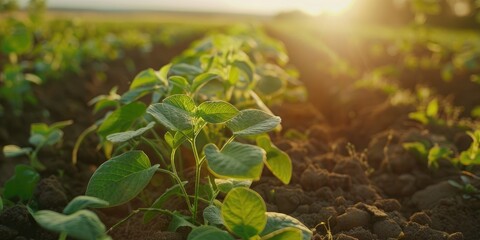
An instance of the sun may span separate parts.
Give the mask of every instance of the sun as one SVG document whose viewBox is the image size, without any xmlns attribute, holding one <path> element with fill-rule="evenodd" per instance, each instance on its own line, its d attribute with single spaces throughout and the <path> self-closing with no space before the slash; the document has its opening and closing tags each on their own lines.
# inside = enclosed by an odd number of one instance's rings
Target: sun
<svg viewBox="0 0 480 240">
<path fill-rule="evenodd" d="M 296 2 L 299 4 L 299 10 L 311 15 L 318 15 L 319 13 L 338 14 L 346 10 L 351 4 L 353 0 L 304 0 Z"/>
</svg>

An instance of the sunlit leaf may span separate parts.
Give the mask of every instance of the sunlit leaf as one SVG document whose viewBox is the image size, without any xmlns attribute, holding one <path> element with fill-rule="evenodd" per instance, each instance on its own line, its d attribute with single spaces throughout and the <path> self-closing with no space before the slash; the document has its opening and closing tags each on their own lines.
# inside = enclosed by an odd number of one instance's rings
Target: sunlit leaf
<svg viewBox="0 0 480 240">
<path fill-rule="evenodd" d="M 130 86 L 130 90 L 136 89 L 141 87 L 157 85 L 165 84 L 163 83 L 161 78 L 160 73 L 150 68 L 148 69 L 143 71 L 136 75 Z"/>
<path fill-rule="evenodd" d="M 216 227 L 210 226 L 199 226 L 201 227 L 194 228 L 190 233 L 187 238 L 187 240 L 234 240 L 234 238 L 227 232 L 220 229 Z"/>
<path fill-rule="evenodd" d="M 267 222 L 266 210 L 266 206 L 260 195 L 254 191 L 247 188 L 235 188 L 230 191 L 225 198 L 221 210 L 222 215 L 227 229 L 243 239 L 249 239 L 249 238 L 259 234 L 264 228 Z"/>
<path fill-rule="evenodd" d="M 296 219 L 288 215 L 282 213 L 272 212 L 268 212 L 266 213 L 267 217 L 267 222 L 265 226 L 265 227 L 260 235 L 263 236 L 270 234 L 274 232 L 285 228 L 292 227 L 301 230 L 303 236 L 303 240 L 310 240 L 312 237 L 312 233 L 310 229 L 306 227 L 306 226 Z"/>
<path fill-rule="evenodd" d="M 109 203 L 101 199 L 95 197 L 89 196 L 77 196 L 69 202 L 65 208 L 64 207 L 63 213 L 67 215 L 72 214 L 80 210 L 87 208 L 101 208 L 106 207 L 110 204 Z"/>
<path fill-rule="evenodd" d="M 216 79 L 220 77 L 216 74 L 208 73 L 203 73 L 194 78 L 191 87 L 191 91 L 194 92 L 195 92 L 204 85 L 210 81 Z"/>
<path fill-rule="evenodd" d="M 208 167 L 214 175 L 224 178 L 259 180 L 263 167 L 263 161 L 265 157 L 265 151 L 257 146 L 249 145 L 236 142 L 232 142 L 225 146 L 221 151 L 213 144 L 209 144 L 205 146 L 204 150 L 208 166 Z"/>
<path fill-rule="evenodd" d="M 239 112 L 234 106 L 227 102 L 223 101 L 206 101 L 198 106 L 197 114 L 201 117 L 206 121 L 210 123 L 222 123 L 227 121 L 231 119 L 236 116 Z"/>
<path fill-rule="evenodd" d="M 228 128 L 230 128 L 235 135 L 244 136 L 261 134 L 272 130 L 279 125 L 281 121 L 280 117 L 273 116 L 260 110 L 252 109 L 248 109 L 238 112 L 240 113 L 226 123 Z"/>
<path fill-rule="evenodd" d="M 133 131 L 126 131 L 124 132 L 111 134 L 107 136 L 107 140 L 112 142 L 115 143 L 120 143 L 125 142 L 138 137 L 142 135 L 147 131 L 151 129 L 152 129 L 155 124 L 154 122 L 151 122 L 146 126 Z"/>
<path fill-rule="evenodd" d="M 139 194 L 146 186 L 150 181 L 153 175 L 159 167 L 159 164 L 151 166 L 150 161 L 143 151 L 131 151 L 110 159 L 101 165 L 95 172 L 91 178 L 87 186 L 86 195 L 96 197 L 106 201 L 110 203 L 110 207 L 123 204 L 129 201 Z"/>
<path fill-rule="evenodd" d="M 6 158 L 10 158 L 24 155 L 28 155 L 32 150 L 31 148 L 20 148 L 19 146 L 13 145 L 7 145 L 3 147 L 3 153 Z"/>
<path fill-rule="evenodd" d="M 145 114 L 146 108 L 145 104 L 138 102 L 134 102 L 127 105 L 120 107 L 107 117 L 99 127 L 97 131 L 99 135 L 105 138 L 109 135 L 115 133 L 122 132 L 128 130 L 134 122 Z"/>
<path fill-rule="evenodd" d="M 261 240 L 302 240 L 302 231 L 299 229 L 291 227 L 287 227 L 287 228 L 280 229 L 276 231 L 262 237 Z"/>
<path fill-rule="evenodd" d="M 101 221 L 96 214 L 91 211 L 87 210 L 80 210 L 70 215 L 66 215 L 51 211 L 47 210 L 42 210 L 33 213 L 32 215 L 36 222 L 45 229 L 59 233 L 65 233 L 69 236 L 77 239 L 84 240 L 91 240 L 103 238 L 106 236 L 106 230 L 104 225 Z"/>
<path fill-rule="evenodd" d="M 269 135 L 264 135 L 257 138 L 257 145 L 262 148 L 266 151 L 266 165 L 275 176 L 285 184 L 289 184 L 292 174 L 292 163 L 290 157 L 284 152 L 279 149 L 275 146 L 273 144 L 268 136 Z"/>
<path fill-rule="evenodd" d="M 237 187 L 247 187 L 247 188 L 251 186 L 252 182 L 251 180 L 244 180 L 226 179 L 222 179 L 216 178 L 215 180 L 215 184 L 220 191 L 224 193 L 228 193 L 231 190 Z"/>
<path fill-rule="evenodd" d="M 193 116 L 196 107 L 194 101 L 189 97 L 185 95 L 177 94 L 179 95 L 173 95 L 164 99 L 162 103 L 153 104 L 147 109 L 147 113 L 151 114 L 155 119 L 166 127 L 171 130 L 178 131 L 188 130 L 193 128 Z"/>
</svg>

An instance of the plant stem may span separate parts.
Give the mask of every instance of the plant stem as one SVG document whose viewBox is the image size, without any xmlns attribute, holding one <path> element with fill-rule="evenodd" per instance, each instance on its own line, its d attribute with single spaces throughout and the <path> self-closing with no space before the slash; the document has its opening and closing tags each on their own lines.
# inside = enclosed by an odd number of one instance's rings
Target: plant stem
<svg viewBox="0 0 480 240">
<path fill-rule="evenodd" d="M 232 135 L 225 143 L 220 150 L 220 151 L 224 149 L 223 148 L 234 140 L 236 136 L 234 135 Z"/>
<path fill-rule="evenodd" d="M 63 232 L 61 232 L 59 236 L 58 240 L 66 240 L 67 238 L 67 234 Z"/>
<path fill-rule="evenodd" d="M 97 125 L 94 124 L 92 125 L 83 131 L 77 139 L 74 145 L 74 147 L 72 153 L 72 165 L 76 165 L 78 157 L 77 156 L 81 143 L 82 143 L 88 134 L 92 133 L 97 129 Z"/>
<path fill-rule="evenodd" d="M 200 183 L 201 167 L 203 162 L 198 153 L 196 143 L 196 139 L 197 135 L 196 134 L 191 142 L 191 143 L 194 154 L 195 160 L 195 191 L 194 195 L 193 214 L 193 222 L 196 222 L 197 213 L 198 209 L 199 187 Z"/>
<path fill-rule="evenodd" d="M 159 209 L 153 208 L 139 208 L 137 209 L 132 211 L 129 215 L 118 222 L 111 227 L 106 231 L 107 234 L 120 225 L 124 223 L 132 217 L 142 211 L 156 211 L 165 214 L 173 215 L 172 214 L 170 211 L 166 210 Z"/>
<path fill-rule="evenodd" d="M 168 170 L 162 169 L 157 169 L 158 172 L 165 173 L 171 176 L 172 176 L 173 179 L 178 182 L 180 188 L 182 192 L 182 194 L 185 199 L 185 200 L 190 212 L 194 212 L 193 211 L 189 197 L 188 193 L 186 191 L 185 187 L 184 187 L 182 182 L 180 178 L 174 173 Z"/>
</svg>

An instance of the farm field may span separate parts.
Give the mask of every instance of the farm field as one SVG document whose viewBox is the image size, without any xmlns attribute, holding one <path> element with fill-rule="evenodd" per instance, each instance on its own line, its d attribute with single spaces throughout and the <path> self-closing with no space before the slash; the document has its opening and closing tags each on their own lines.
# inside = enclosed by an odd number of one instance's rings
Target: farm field
<svg viewBox="0 0 480 240">
<path fill-rule="evenodd" d="M 297 11 L 269 15 L 160 11 L 109 11 L 46 9 L 43 1 L 31 1 L 24 10 L 9 9 L 8 1 L 0 2 L 0 145 L 3 151 L 0 157 L 0 240 L 101 239 L 181 239 L 196 240 L 228 239 L 297 240 L 442 239 L 447 240 L 480 239 L 480 24 L 474 19 L 479 7 L 469 0 L 470 10 L 468 17 L 453 16 L 445 4 L 411 0 L 407 13 L 388 8 L 366 17 L 354 11 L 363 5 L 358 1 L 342 14 L 324 14 L 313 16 Z"/>
</svg>

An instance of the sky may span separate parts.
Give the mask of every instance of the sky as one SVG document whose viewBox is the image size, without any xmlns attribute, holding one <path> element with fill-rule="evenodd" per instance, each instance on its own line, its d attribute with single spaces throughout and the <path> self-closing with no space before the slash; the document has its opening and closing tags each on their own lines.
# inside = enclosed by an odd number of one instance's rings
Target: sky
<svg viewBox="0 0 480 240">
<path fill-rule="evenodd" d="M 297 10 L 303 11 L 312 15 L 324 12 L 336 13 L 347 7 L 352 0 L 47 0 L 48 7 L 75 8 L 100 9 L 107 10 L 163 10 L 198 11 L 260 14 L 272 15 L 282 11 Z"/>
</svg>

